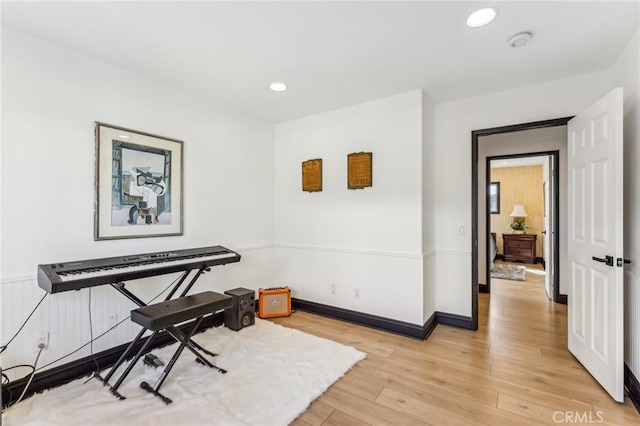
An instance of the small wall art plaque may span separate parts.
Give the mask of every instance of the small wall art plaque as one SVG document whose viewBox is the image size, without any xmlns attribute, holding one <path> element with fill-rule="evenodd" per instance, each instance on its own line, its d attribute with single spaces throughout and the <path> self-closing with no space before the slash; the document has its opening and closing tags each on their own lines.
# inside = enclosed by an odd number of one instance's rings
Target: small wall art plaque
<svg viewBox="0 0 640 426">
<path fill-rule="evenodd" d="M 361 152 L 359 153 L 354 153 L 348 154 L 348 189 L 361 189 L 372 186 L 372 152 Z"/>
<path fill-rule="evenodd" d="M 322 191 L 322 159 L 313 159 L 302 162 L 302 190 L 309 192 L 317 192 Z"/>
</svg>

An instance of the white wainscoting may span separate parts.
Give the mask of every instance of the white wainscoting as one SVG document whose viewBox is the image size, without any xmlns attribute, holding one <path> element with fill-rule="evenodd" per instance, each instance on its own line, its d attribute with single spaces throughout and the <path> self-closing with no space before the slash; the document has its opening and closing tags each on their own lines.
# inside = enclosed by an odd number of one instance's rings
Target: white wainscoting
<svg viewBox="0 0 640 426">
<path fill-rule="evenodd" d="M 471 251 L 443 249 L 436 249 L 435 267 L 436 269 L 435 279 L 436 305 L 435 310 L 443 312 L 471 317 L 472 313 L 471 300 Z"/>
<path fill-rule="evenodd" d="M 293 297 L 313 302 L 411 323 L 422 325 L 423 277 L 423 258 L 421 253 L 415 253 L 375 250 L 368 250 L 280 243 L 275 245 L 275 284 L 281 286 L 286 285 L 291 286 Z M 330 293 L 332 283 L 336 289 L 335 295 Z M 359 298 L 354 297 L 355 288 L 359 289 Z"/>
<path fill-rule="evenodd" d="M 638 276 L 630 272 L 625 272 L 624 289 L 625 306 L 624 310 L 625 344 L 625 355 L 624 353 L 625 362 L 636 378 L 640 378 L 640 279 Z"/>
<path fill-rule="evenodd" d="M 436 252 L 432 250 L 423 254 L 423 324 L 432 316 L 435 311 L 436 301 L 436 281 L 435 277 L 436 273 Z"/>
<path fill-rule="evenodd" d="M 2 369 L 21 364 L 33 364 L 36 356 L 35 346 L 37 338 L 43 333 L 49 333 L 49 346 L 43 351 L 38 363 L 40 367 L 76 350 L 91 340 L 91 332 L 95 337 L 103 333 L 120 320 L 125 320 L 122 324 L 93 343 L 93 352 L 98 352 L 131 340 L 140 328 L 126 319 L 135 305 L 111 288 L 104 286 L 50 295 L 40 288 L 35 277 L 29 279 L 5 281 L 0 284 L 1 312 L 1 342 L 5 345 L 17 331 L 45 294 L 46 297 L 23 329 L 2 355 Z M 54 367 L 90 355 L 91 349 L 90 345 L 70 356 L 48 367 Z M 29 369 L 17 369 L 6 372 L 12 380 L 29 373 Z M 89 303 L 91 299 L 92 328 L 89 327 Z"/>
<path fill-rule="evenodd" d="M 53 294 L 48 294 L 38 286 L 36 276 L 3 279 L 0 283 L 0 344 L 5 345 L 16 332 L 44 295 L 48 295 L 23 329 L 2 355 L 0 363 L 3 369 L 20 364 L 32 365 L 36 357 L 35 344 L 38 337 L 44 332 L 49 332 L 49 347 L 42 352 L 38 365 L 43 366 L 76 350 L 109 329 L 122 320 L 120 325 L 92 343 L 95 353 L 132 341 L 141 328 L 128 319 L 131 310 L 138 307 L 109 285 Z M 235 250 L 242 255 L 241 262 L 214 267 L 200 278 L 191 293 L 207 290 L 222 292 L 235 287 L 254 289 L 271 286 L 273 269 L 273 249 L 271 244 L 249 246 Z M 181 275 L 176 273 L 132 281 L 125 285 L 137 296 L 147 303 Z M 45 368 L 53 368 L 90 355 L 91 347 L 87 346 L 75 353 Z M 31 370 L 21 368 L 6 372 L 12 381 L 23 376 Z M 155 300 L 160 302 L 167 292 Z M 91 309 L 91 328 L 89 318 L 89 309 Z"/>
</svg>

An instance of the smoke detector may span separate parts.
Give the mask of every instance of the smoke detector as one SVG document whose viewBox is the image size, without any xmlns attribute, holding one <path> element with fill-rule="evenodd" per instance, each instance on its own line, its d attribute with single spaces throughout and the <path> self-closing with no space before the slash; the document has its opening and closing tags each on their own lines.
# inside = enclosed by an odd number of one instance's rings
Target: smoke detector
<svg viewBox="0 0 640 426">
<path fill-rule="evenodd" d="M 533 35 L 531 32 L 523 32 L 516 34 L 509 39 L 508 43 L 509 47 L 514 48 L 518 48 L 523 47 L 529 43 L 532 39 Z"/>
</svg>

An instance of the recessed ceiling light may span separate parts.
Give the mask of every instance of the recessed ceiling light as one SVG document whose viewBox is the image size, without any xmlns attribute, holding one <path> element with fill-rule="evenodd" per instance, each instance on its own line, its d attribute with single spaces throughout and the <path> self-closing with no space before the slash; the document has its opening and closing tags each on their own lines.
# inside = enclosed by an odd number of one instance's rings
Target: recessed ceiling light
<svg viewBox="0 0 640 426">
<path fill-rule="evenodd" d="M 120 135 L 118 136 L 125 139 L 129 139 L 129 136 L 124 135 Z"/>
<path fill-rule="evenodd" d="M 476 11 L 471 14 L 466 21 L 466 25 L 470 27 L 480 27 L 486 25 L 492 21 L 496 17 L 497 13 L 497 9 L 493 8 L 484 8 Z"/>
<path fill-rule="evenodd" d="M 275 83 L 271 83 L 270 88 L 272 91 L 281 92 L 286 91 L 288 87 L 287 86 L 286 84 L 278 82 L 273 82 Z"/>
<path fill-rule="evenodd" d="M 503 166 L 504 165 L 509 164 L 509 161 L 502 161 Z"/>
</svg>

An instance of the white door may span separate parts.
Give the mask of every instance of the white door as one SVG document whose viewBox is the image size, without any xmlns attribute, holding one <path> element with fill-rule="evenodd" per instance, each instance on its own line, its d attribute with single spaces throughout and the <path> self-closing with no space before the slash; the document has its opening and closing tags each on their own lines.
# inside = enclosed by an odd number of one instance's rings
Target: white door
<svg viewBox="0 0 640 426">
<path fill-rule="evenodd" d="M 554 232 L 556 225 L 555 221 L 556 219 L 558 204 L 557 206 L 558 197 L 556 193 L 556 182 L 555 184 L 557 170 L 555 164 L 556 156 L 549 156 L 548 191 L 549 195 L 547 209 L 548 211 L 546 219 L 548 223 L 546 226 L 546 233 L 544 236 L 549 249 L 548 251 L 549 265 L 545 270 L 546 276 L 546 280 L 548 280 L 548 294 L 549 298 L 553 299 L 555 292 L 556 280 L 555 276 L 558 265 L 556 263 L 556 235 Z"/>
<path fill-rule="evenodd" d="M 549 221 L 548 234 L 550 251 L 548 256 L 552 259 L 548 273 L 550 280 L 550 294 L 554 295 L 559 293 L 555 287 L 557 285 L 556 272 L 559 265 L 557 261 L 558 257 L 556 251 L 557 244 L 556 240 L 557 236 L 554 230 L 557 228 L 556 219 L 558 215 L 557 209 L 559 208 L 558 203 L 558 195 L 556 189 L 556 173 L 560 173 L 556 168 L 556 157 L 551 157 L 552 160 L 550 166 L 551 166 L 550 175 L 550 199 Z"/>
<path fill-rule="evenodd" d="M 542 235 L 543 239 L 542 251 L 545 268 L 545 287 L 547 295 L 550 299 L 553 299 L 553 291 L 551 287 L 551 277 L 550 270 L 553 260 L 550 254 L 550 245 L 549 243 L 551 230 L 550 229 L 550 194 L 549 187 L 550 163 L 549 159 L 552 157 L 547 157 L 546 162 L 547 163 L 546 174 L 543 185 L 544 209 L 543 214 L 544 214 Z"/>
<path fill-rule="evenodd" d="M 617 88 L 568 123 L 568 186 L 569 222 L 568 250 L 570 287 L 568 294 L 568 348 L 590 373 L 616 401 L 623 402 L 623 267 L 623 155 L 622 132 L 623 97 L 622 88 Z"/>
</svg>

